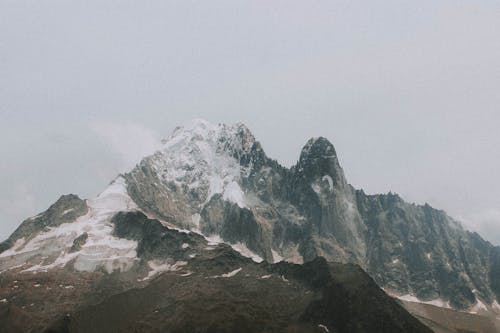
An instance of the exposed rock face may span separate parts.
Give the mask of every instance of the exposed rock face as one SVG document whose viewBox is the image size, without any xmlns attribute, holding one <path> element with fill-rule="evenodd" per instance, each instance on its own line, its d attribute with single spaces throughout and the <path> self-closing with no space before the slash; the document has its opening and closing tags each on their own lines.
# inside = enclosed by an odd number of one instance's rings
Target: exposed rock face
<svg viewBox="0 0 500 333">
<path fill-rule="evenodd" d="M 464 309 L 475 304 L 478 298 L 491 305 L 499 291 L 499 250 L 475 234 L 469 233 L 443 212 L 426 205 L 422 206 L 406 203 L 396 195 L 367 195 L 361 190 L 354 189 L 346 180 L 333 145 L 323 137 L 310 139 L 304 147 L 296 165 L 289 169 L 268 158 L 249 130 L 243 124 L 215 126 L 202 121 L 185 128 L 178 128 L 165 143 L 164 149 L 145 159 L 126 176 L 130 195 L 142 210 L 181 228 L 198 230 L 207 235 L 217 235 L 229 243 L 241 243 L 262 258 L 271 262 L 283 259 L 299 263 L 322 256 L 331 261 L 351 262 L 359 264 L 369 272 L 381 286 L 399 294 L 412 294 L 423 300 L 441 299 L 452 307 Z"/>
<path fill-rule="evenodd" d="M 241 253 L 257 261 L 305 263 L 321 256 L 330 261 L 358 264 L 370 274 L 379 285 L 394 294 L 411 296 L 460 309 L 467 309 L 484 303 L 487 307 L 500 309 L 496 301 L 500 295 L 500 249 L 483 240 L 479 235 L 468 232 L 446 214 L 427 205 L 422 206 L 406 203 L 396 194 L 368 195 L 348 184 L 332 144 L 323 137 L 308 140 L 295 166 L 286 168 L 267 156 L 259 143 L 244 125 L 213 125 L 203 121 L 195 121 L 192 125 L 176 129 L 160 150 L 144 159 L 130 172 L 119 177 L 95 199 L 84 201 L 74 196 L 64 196 L 46 212 L 24 222 L 8 240 L 0 245 L 0 272 L 38 272 L 71 268 L 80 274 L 99 272 L 145 279 L 189 261 L 193 255 L 212 245 L 206 243 L 205 238 L 214 244 L 223 241 Z M 174 237 L 162 230 L 166 227 L 185 230 Z"/>
<path fill-rule="evenodd" d="M 199 234 L 171 229 L 158 220 L 149 219 L 141 212 L 122 212 L 114 215 L 112 222 L 115 226 L 113 233 L 117 237 L 137 242 L 137 259 L 133 268 L 127 271 L 116 270 L 110 275 L 104 269 L 91 272 L 77 270 L 69 263 L 64 267 L 28 274 L 18 272 L 22 268 L 9 270 L 0 274 L 0 331 L 8 333 L 29 332 L 286 332 L 378 332 L 382 333 L 401 332 L 428 333 L 432 332 L 408 313 L 393 299 L 384 293 L 359 266 L 328 263 L 320 257 L 302 266 L 288 263 L 271 264 L 264 262 L 259 264 L 242 256 L 227 245 L 208 242 Z"/>
<path fill-rule="evenodd" d="M 60 225 L 74 220 L 77 218 L 86 214 L 88 209 L 86 202 L 75 195 L 70 194 L 61 196 L 48 210 L 34 217 L 28 219 L 23 222 L 6 241 L 0 244 L 0 253 L 12 247 L 17 240 L 31 238 L 43 231 L 51 227 L 56 227 Z"/>
</svg>

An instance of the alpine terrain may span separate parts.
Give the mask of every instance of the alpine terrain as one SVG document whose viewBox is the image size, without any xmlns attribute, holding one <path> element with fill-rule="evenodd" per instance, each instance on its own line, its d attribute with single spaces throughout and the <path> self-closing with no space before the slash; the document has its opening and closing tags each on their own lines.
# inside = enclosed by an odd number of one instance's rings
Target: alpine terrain
<svg viewBox="0 0 500 333">
<path fill-rule="evenodd" d="M 129 172 L 119 176 L 96 198 L 84 201 L 75 195 L 64 195 L 43 213 L 25 220 L 7 240 L 0 244 L 0 332 L 432 332 L 495 332 L 494 318 L 500 314 L 500 249 L 467 230 L 441 210 L 405 202 L 396 193 L 369 195 L 351 186 L 346 180 L 333 145 L 323 137 L 310 139 L 301 151 L 297 164 L 288 169 L 267 156 L 246 125 L 213 125 L 201 119 L 186 126 L 176 128 L 158 151 L 144 158 Z M 444 323 L 441 318 L 464 318 L 462 326 L 459 319 Z"/>
</svg>

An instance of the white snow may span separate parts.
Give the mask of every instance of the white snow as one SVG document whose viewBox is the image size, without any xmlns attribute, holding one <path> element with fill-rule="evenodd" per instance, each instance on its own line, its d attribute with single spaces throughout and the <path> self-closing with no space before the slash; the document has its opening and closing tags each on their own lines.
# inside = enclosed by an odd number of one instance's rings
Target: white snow
<svg viewBox="0 0 500 333">
<path fill-rule="evenodd" d="M 209 278 L 229 278 L 233 277 L 239 273 L 242 269 L 241 267 L 237 269 L 230 272 L 219 275 L 212 276 Z"/>
<path fill-rule="evenodd" d="M 299 244 L 295 244 L 294 246 L 289 247 L 285 249 L 283 249 L 284 261 L 297 264 L 303 264 L 304 260 L 299 251 Z"/>
<path fill-rule="evenodd" d="M 228 243 L 234 250 L 238 252 L 242 255 L 246 257 L 250 258 L 255 262 L 259 263 L 263 261 L 263 258 L 251 251 L 244 243 L 239 242 L 235 244 Z"/>
<path fill-rule="evenodd" d="M 284 259 L 278 252 L 272 249 L 271 250 L 271 251 L 273 259 L 273 263 L 275 263 L 283 261 Z"/>
<path fill-rule="evenodd" d="M 233 181 L 227 185 L 224 192 L 223 197 L 224 200 L 232 202 L 237 204 L 240 208 L 244 208 L 245 207 L 244 198 L 244 194 L 240 187 L 238 183 L 234 181 Z"/>
<path fill-rule="evenodd" d="M 42 213 L 40 213 L 32 217 L 28 218 L 28 220 L 34 220 L 38 218 L 43 215 L 43 211 Z"/>
<path fill-rule="evenodd" d="M 210 235 L 205 237 L 208 242 L 207 246 L 215 246 L 223 242 L 222 238 L 218 235 Z"/>
<path fill-rule="evenodd" d="M 176 271 L 187 264 L 187 262 L 182 261 L 178 261 L 173 264 L 168 264 L 167 262 L 163 262 L 159 260 L 150 260 L 152 261 L 148 261 L 148 264 L 151 269 L 148 273 L 148 274 L 145 278 L 138 280 L 140 281 L 144 281 L 152 278 L 160 273 L 170 271 Z"/>
<path fill-rule="evenodd" d="M 7 299 L 3 298 L 5 299 L 1 299 L 0 302 L 1 303 L 7 303 Z"/>
<path fill-rule="evenodd" d="M 426 304 L 433 305 L 439 307 L 447 308 L 451 308 L 448 302 L 442 299 L 438 298 L 435 299 L 430 301 L 425 301 L 419 300 L 416 296 L 408 294 L 406 295 L 391 295 L 401 300 L 411 302 Z"/>
<path fill-rule="evenodd" d="M 189 244 L 185 243 L 183 243 L 181 247 L 183 248 L 181 249 L 185 249 L 189 247 Z"/>
<path fill-rule="evenodd" d="M 264 275 L 259 278 L 261 279 L 268 279 L 273 275 L 271 274 L 267 275 Z"/>
<path fill-rule="evenodd" d="M 322 324 L 319 324 L 318 327 L 324 331 L 324 332 L 328 333 L 331 331 L 327 328 L 328 327 Z"/>
<path fill-rule="evenodd" d="M 321 194 L 321 188 L 318 184 L 314 183 L 310 185 L 312 186 L 311 187 L 315 193 L 320 194 Z"/>
<path fill-rule="evenodd" d="M 7 250 L 2 253 L 0 253 L 0 258 L 3 257 L 8 257 L 14 255 L 19 252 L 21 248 L 25 243 L 25 238 L 23 237 L 24 238 L 17 239 L 11 248 Z"/>
<path fill-rule="evenodd" d="M 329 185 L 329 189 L 331 192 L 334 188 L 333 183 L 333 179 L 328 175 L 324 175 L 322 179 L 323 181 L 327 181 Z"/>
<path fill-rule="evenodd" d="M 221 194 L 224 200 L 233 202 L 245 208 L 245 196 L 239 185 L 239 181 L 244 170 L 234 155 L 242 151 L 249 151 L 254 140 L 250 133 L 243 140 L 243 145 L 237 134 L 244 130 L 241 124 L 231 126 L 223 125 L 213 125 L 206 121 L 198 119 L 185 126 L 177 128 L 165 142 L 161 150 L 148 158 L 163 184 L 175 184 L 180 192 L 196 189 L 201 195 L 198 203 L 198 208 L 209 202 L 212 196 L 216 194 Z"/>
<path fill-rule="evenodd" d="M 199 233 L 201 232 L 200 229 L 200 218 L 201 218 L 200 214 L 196 213 L 191 216 L 192 222 L 194 226 L 193 230 Z"/>
<path fill-rule="evenodd" d="M 234 243 L 225 242 L 220 236 L 215 234 L 216 235 L 204 236 L 208 243 L 208 247 L 205 248 L 205 250 L 214 250 L 213 246 L 215 246 L 222 243 L 230 245 L 235 251 L 239 252 L 242 256 L 250 258 L 254 261 L 258 263 L 262 262 L 264 259 L 249 249 L 245 244 L 240 242 Z"/>
<path fill-rule="evenodd" d="M 496 310 L 500 311 L 500 304 L 496 301 L 498 300 L 495 300 L 492 305 L 492 308 Z"/>
<path fill-rule="evenodd" d="M 475 313 L 475 314 L 479 313 L 483 311 L 488 311 L 488 308 L 481 300 L 477 299 L 477 301 L 475 305 L 468 311 L 471 313 Z"/>
<path fill-rule="evenodd" d="M 64 211 L 62 211 L 64 212 L 60 215 L 63 216 L 70 212 L 74 211 L 74 208 L 69 208 L 71 209 L 68 209 Z"/>
<path fill-rule="evenodd" d="M 233 277 L 237 274 L 243 269 L 241 268 L 239 268 L 235 270 L 225 274 L 221 274 L 223 275 L 220 277 L 227 278 Z"/>
<path fill-rule="evenodd" d="M 25 244 L 20 248 L 16 246 L 0 255 L 0 271 L 24 261 L 32 266 L 24 270 L 24 272 L 46 271 L 58 267 L 62 267 L 72 261 L 75 269 L 81 271 L 94 271 L 100 266 L 110 273 L 115 270 L 125 271 L 131 268 L 137 259 L 136 254 L 137 242 L 112 236 L 113 226 L 110 221 L 114 214 L 120 211 L 132 211 L 137 209 L 136 205 L 128 195 L 124 178 L 119 176 L 100 194 L 95 199 L 86 201 L 89 208 L 88 213 L 84 216 L 79 217 L 76 221 L 62 224 L 39 234 Z M 85 232 L 89 235 L 79 252 L 70 252 L 74 239 Z M 42 259 L 37 263 L 32 261 L 37 256 L 56 259 L 49 263 Z"/>
</svg>

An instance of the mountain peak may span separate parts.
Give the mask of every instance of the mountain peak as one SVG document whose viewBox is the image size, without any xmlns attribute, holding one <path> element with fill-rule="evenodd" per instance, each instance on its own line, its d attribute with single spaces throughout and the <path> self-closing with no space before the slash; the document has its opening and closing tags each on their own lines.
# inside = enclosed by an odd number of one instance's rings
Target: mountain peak
<svg viewBox="0 0 500 333">
<path fill-rule="evenodd" d="M 337 156 L 335 149 L 333 145 L 329 140 L 324 137 L 316 137 L 309 139 L 303 148 L 301 153 L 300 160 L 307 158 L 320 158 L 324 159 L 331 158 L 336 158 Z"/>
<path fill-rule="evenodd" d="M 297 170 L 305 175 L 309 179 L 314 179 L 319 177 L 330 176 L 333 180 L 333 185 L 339 185 L 344 186 L 348 183 L 345 179 L 343 171 L 339 163 L 335 149 L 332 143 L 327 139 L 323 137 L 310 138 L 303 148 L 300 155 L 299 161 L 297 165 Z"/>
<path fill-rule="evenodd" d="M 218 150 L 222 149 L 237 150 L 241 150 L 245 152 L 249 151 L 255 142 L 255 138 L 246 125 L 242 123 L 238 123 L 230 125 L 220 123 L 216 124 L 211 123 L 203 119 L 195 119 L 183 126 L 176 127 L 168 139 L 162 141 L 164 151 L 174 151 L 187 145 L 196 145 L 200 148 L 203 145 L 205 149 L 210 146 Z"/>
</svg>

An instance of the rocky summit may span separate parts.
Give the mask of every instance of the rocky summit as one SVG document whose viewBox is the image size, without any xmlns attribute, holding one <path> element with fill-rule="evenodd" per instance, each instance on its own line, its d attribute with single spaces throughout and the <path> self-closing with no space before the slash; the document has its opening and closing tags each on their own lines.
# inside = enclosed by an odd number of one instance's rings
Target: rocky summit
<svg viewBox="0 0 500 333">
<path fill-rule="evenodd" d="M 390 295 L 403 301 L 477 313 L 500 314 L 500 249 L 467 230 L 444 212 L 425 205 L 408 204 L 395 193 L 368 195 L 347 183 L 333 144 L 323 137 L 313 138 L 306 143 L 293 167 L 287 168 L 267 156 L 246 125 L 216 125 L 197 120 L 186 126 L 176 128 L 168 139 L 162 141 L 162 148 L 139 162 L 130 172 L 120 175 L 95 199 L 83 200 L 74 195 L 64 195 L 46 211 L 23 222 L 7 240 L 0 244 L 0 332 L 368 332 L 431 332 L 428 328 L 409 314 Z"/>
</svg>

